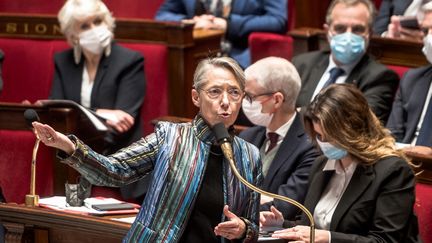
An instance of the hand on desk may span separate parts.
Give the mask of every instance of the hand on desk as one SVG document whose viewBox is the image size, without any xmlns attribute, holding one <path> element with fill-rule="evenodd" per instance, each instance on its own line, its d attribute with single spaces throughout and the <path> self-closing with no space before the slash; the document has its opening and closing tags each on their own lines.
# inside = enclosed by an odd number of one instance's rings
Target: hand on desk
<svg viewBox="0 0 432 243">
<path fill-rule="evenodd" d="M 294 227 L 281 230 L 274 231 L 270 237 L 290 240 L 291 243 L 293 241 L 298 242 L 310 242 L 310 226 L 303 226 L 299 225 Z M 282 213 L 273 206 L 271 206 L 270 211 L 266 211 L 260 212 L 260 227 L 282 227 L 284 220 Z M 329 232 L 325 230 L 315 230 L 315 243 L 329 243 Z"/>
<path fill-rule="evenodd" d="M 270 209 L 272 211 L 264 211 L 260 212 L 260 227 L 282 227 L 284 220 L 282 213 L 273 206 L 271 206 Z"/>
<path fill-rule="evenodd" d="M 237 239 L 241 238 L 244 234 L 246 230 L 246 226 L 245 222 L 230 211 L 228 205 L 225 205 L 223 210 L 224 214 L 229 220 L 224 222 L 220 223 L 215 227 L 214 232 L 217 236 L 220 236 L 226 238 L 230 240 Z"/>
<path fill-rule="evenodd" d="M 199 29 L 215 29 L 226 30 L 227 26 L 227 20 L 223 18 L 216 17 L 212 15 L 199 15 L 201 16 L 196 16 L 192 19 L 195 23 L 195 24 L 194 28 Z"/>
<path fill-rule="evenodd" d="M 96 112 L 98 115 L 106 119 L 107 125 L 115 129 L 117 132 L 122 133 L 127 132 L 134 124 L 134 118 L 129 114 L 121 110 L 101 109 L 97 109 Z"/>
<path fill-rule="evenodd" d="M 289 228 L 282 230 L 280 230 L 273 232 L 272 237 L 275 238 L 286 239 L 290 241 L 288 242 L 310 242 L 310 227 L 308 226 L 294 226 L 296 227 Z M 315 230 L 315 239 L 314 239 L 316 243 L 328 243 L 329 241 L 329 232 L 325 230 Z"/>
<path fill-rule="evenodd" d="M 32 124 L 37 138 L 47 146 L 53 147 L 62 150 L 68 154 L 71 155 L 75 150 L 75 146 L 73 142 L 65 135 L 61 133 L 56 131 L 51 127 L 48 125 L 37 122 L 33 122 Z"/>
<path fill-rule="evenodd" d="M 422 156 L 428 157 L 432 156 L 432 149 L 431 147 L 423 146 L 411 146 L 403 148 L 403 151 L 406 152 L 416 154 Z"/>
</svg>

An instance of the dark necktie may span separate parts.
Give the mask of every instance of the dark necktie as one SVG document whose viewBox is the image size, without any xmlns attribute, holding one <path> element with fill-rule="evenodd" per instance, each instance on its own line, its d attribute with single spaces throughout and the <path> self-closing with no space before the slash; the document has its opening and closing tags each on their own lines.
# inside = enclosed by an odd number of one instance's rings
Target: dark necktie
<svg viewBox="0 0 432 243">
<path fill-rule="evenodd" d="M 224 6 L 223 5 L 222 0 L 217 0 L 216 7 L 214 15 L 217 17 L 223 17 L 223 10 Z"/>
<path fill-rule="evenodd" d="M 335 67 L 331 69 L 329 73 L 330 73 L 330 77 L 329 78 L 326 82 L 323 87 L 324 88 L 336 82 L 337 78 L 342 75 L 344 74 L 344 70 L 340 68 L 336 67 Z"/>
<path fill-rule="evenodd" d="M 432 146 L 432 99 L 430 99 L 424 118 L 416 143 L 416 145 L 431 146 Z"/>
<path fill-rule="evenodd" d="M 267 134 L 270 142 L 268 149 L 267 148 L 266 154 L 270 152 L 275 146 L 276 148 L 277 142 L 278 144 L 278 139 L 279 135 L 278 134 L 273 132 L 270 132 Z"/>
</svg>

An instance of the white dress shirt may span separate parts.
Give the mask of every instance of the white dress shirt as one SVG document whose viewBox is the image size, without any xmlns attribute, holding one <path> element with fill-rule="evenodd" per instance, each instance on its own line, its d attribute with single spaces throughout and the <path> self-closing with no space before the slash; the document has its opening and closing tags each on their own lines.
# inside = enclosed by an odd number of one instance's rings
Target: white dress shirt
<svg viewBox="0 0 432 243">
<path fill-rule="evenodd" d="M 333 175 L 325 189 L 319 201 L 316 206 L 313 214 L 316 227 L 319 229 L 329 230 L 333 214 L 349 183 L 357 166 L 356 162 L 351 163 L 347 168 L 343 168 L 340 160 L 328 160 L 322 171 L 335 171 Z"/>
<path fill-rule="evenodd" d="M 431 103 L 432 91 L 432 82 L 431 82 L 426 98 L 422 112 L 415 132 L 413 140 L 411 143 L 411 145 L 415 145 L 421 128 L 426 114 L 429 103 L 430 101 Z"/>
<path fill-rule="evenodd" d="M 90 79 L 87 69 L 84 64 L 82 77 L 81 94 L 81 105 L 87 108 L 90 108 L 91 106 L 91 95 L 94 82 L 95 81 L 91 80 Z"/>
</svg>

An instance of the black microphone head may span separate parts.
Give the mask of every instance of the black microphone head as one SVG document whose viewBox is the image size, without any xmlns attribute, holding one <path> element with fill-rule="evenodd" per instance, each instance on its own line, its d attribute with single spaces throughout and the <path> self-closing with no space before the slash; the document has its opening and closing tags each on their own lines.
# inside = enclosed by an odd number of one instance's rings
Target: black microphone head
<svg viewBox="0 0 432 243">
<path fill-rule="evenodd" d="M 228 131 L 223 123 L 218 123 L 214 125 L 212 129 L 213 129 L 213 132 L 215 135 L 217 142 L 220 143 L 231 140 L 230 139 L 230 136 L 228 132 Z"/>
<path fill-rule="evenodd" d="M 35 121 L 39 121 L 39 117 L 37 113 L 34 109 L 26 109 L 24 113 L 24 117 L 28 126 L 31 127 L 32 127 L 32 123 Z"/>
</svg>

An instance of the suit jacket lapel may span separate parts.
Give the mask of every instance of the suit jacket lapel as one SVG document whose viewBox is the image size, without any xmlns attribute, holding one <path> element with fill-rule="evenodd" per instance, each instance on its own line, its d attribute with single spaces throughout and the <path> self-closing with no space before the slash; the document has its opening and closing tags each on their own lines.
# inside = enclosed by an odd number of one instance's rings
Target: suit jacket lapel
<svg viewBox="0 0 432 243">
<path fill-rule="evenodd" d="M 361 67 L 366 67 L 370 59 L 368 55 L 369 54 L 365 54 L 359 62 L 352 70 L 348 77 L 346 78 L 345 83 L 352 83 L 357 85 L 362 74 L 362 72 L 367 71 L 365 72 L 369 71 Z"/>
<path fill-rule="evenodd" d="M 300 116 L 301 115 L 297 114 L 290 128 L 284 138 L 271 164 L 267 175 L 265 178 L 264 186 L 271 184 L 271 181 L 268 181 L 268 179 L 274 179 L 276 174 L 278 170 L 282 167 L 292 154 L 294 150 L 298 147 L 299 141 L 299 137 L 303 135 L 304 133 L 303 129 L 301 129 L 301 123 Z"/>
<path fill-rule="evenodd" d="M 334 173 L 334 171 L 324 171 L 322 170 L 327 160 L 328 159 L 323 156 L 322 156 L 320 161 L 314 161 L 317 163 L 321 163 L 321 165 L 317 172 L 313 175 L 310 181 L 308 192 L 305 201 L 304 206 L 313 214 L 315 208 L 319 200 L 329 181 Z M 302 217 L 302 222 L 304 223 L 308 223 L 308 219 L 304 213 Z"/>
<path fill-rule="evenodd" d="M 65 77 L 68 79 L 67 84 L 70 88 L 72 90 L 75 92 L 71 92 L 72 98 L 72 100 L 80 104 L 81 102 L 81 95 L 82 79 L 84 64 L 84 56 L 82 56 L 81 61 L 79 64 L 70 66 L 71 68 L 69 74 Z"/>
<path fill-rule="evenodd" d="M 96 107 L 100 106 L 97 103 L 96 97 L 98 97 L 98 92 L 102 83 L 102 81 L 108 69 L 110 62 L 110 56 L 107 57 L 103 56 L 99 64 L 94 83 L 91 96 L 91 106 L 93 109 L 96 105 Z"/>
<path fill-rule="evenodd" d="M 432 70 L 427 72 L 425 72 L 421 78 L 413 88 L 412 93 L 412 97 L 411 101 L 406 109 L 412 112 L 413 116 L 408 116 L 407 125 L 407 129 L 406 134 L 408 135 L 404 137 L 411 141 L 412 139 L 421 115 L 430 85 L 431 81 L 430 79 Z M 410 141 L 403 141 L 406 142 L 412 142 Z"/>
<path fill-rule="evenodd" d="M 310 77 L 307 78 L 308 82 L 303 85 L 305 86 L 303 90 L 306 90 L 306 94 L 305 92 L 304 96 L 307 97 L 307 103 L 310 103 L 310 101 L 315 90 L 320 80 L 329 64 L 329 55 L 322 55 L 321 59 L 315 64 L 313 66 L 310 72 Z"/>
<path fill-rule="evenodd" d="M 249 1 L 240 1 L 232 0 L 231 5 L 231 12 L 233 12 L 233 9 L 235 13 L 242 12 L 241 10 L 245 9 L 245 4 Z"/>
<path fill-rule="evenodd" d="M 330 230 L 336 230 L 341 219 L 347 212 L 356 201 L 362 194 L 373 180 L 375 176 L 373 172 L 373 166 L 363 166 L 359 164 L 356 169 L 343 195 L 336 208 L 331 221 Z"/>
</svg>

